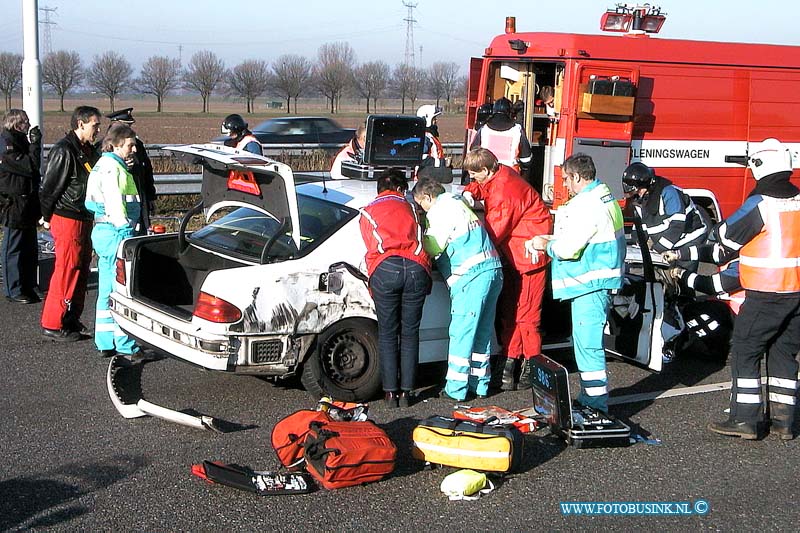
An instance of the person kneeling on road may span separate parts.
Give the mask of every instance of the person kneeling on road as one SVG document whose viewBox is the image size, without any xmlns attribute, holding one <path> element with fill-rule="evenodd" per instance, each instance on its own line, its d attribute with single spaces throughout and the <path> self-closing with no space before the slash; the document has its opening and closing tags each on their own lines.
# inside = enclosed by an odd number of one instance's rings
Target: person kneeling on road
<svg viewBox="0 0 800 533">
<path fill-rule="evenodd" d="M 443 186 L 433 178 L 422 176 L 413 189 L 414 200 L 427 212 L 427 226 L 424 239 L 425 250 L 433 257 L 449 288 L 451 299 L 451 317 L 449 329 L 449 344 L 448 367 L 444 395 L 456 401 L 464 401 L 470 392 L 480 398 L 488 395 L 490 376 L 490 359 L 497 300 L 502 286 L 503 274 L 500 260 L 487 232 L 475 214 L 460 197 L 446 192 Z"/>
</svg>

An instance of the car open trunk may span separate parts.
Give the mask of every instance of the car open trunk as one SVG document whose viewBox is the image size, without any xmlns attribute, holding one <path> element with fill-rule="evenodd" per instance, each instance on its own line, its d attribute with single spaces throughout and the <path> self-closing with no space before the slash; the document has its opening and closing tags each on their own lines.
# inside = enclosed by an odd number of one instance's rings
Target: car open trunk
<svg viewBox="0 0 800 533">
<path fill-rule="evenodd" d="M 177 234 L 169 234 L 161 236 L 128 241 L 125 246 L 125 256 L 134 258 L 133 265 L 131 295 L 135 300 L 139 300 L 179 318 L 187 320 L 191 318 L 198 295 L 205 279 L 210 272 L 223 269 L 241 267 L 243 263 L 209 253 L 190 244 L 181 253 Z"/>
</svg>

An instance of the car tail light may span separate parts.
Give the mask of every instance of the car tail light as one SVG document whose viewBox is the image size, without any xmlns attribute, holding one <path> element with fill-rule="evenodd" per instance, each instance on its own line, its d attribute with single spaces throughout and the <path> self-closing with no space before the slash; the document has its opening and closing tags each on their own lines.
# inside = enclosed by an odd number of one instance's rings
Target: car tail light
<svg viewBox="0 0 800 533">
<path fill-rule="evenodd" d="M 220 323 L 230 323 L 238 321 L 241 318 L 242 314 L 239 308 L 224 300 L 208 294 L 204 292 L 200 292 L 194 311 L 194 316 L 213 322 Z"/>
<path fill-rule="evenodd" d="M 115 264 L 115 278 L 116 282 L 122 285 L 126 285 L 126 278 L 125 261 L 121 258 L 117 258 Z"/>
</svg>

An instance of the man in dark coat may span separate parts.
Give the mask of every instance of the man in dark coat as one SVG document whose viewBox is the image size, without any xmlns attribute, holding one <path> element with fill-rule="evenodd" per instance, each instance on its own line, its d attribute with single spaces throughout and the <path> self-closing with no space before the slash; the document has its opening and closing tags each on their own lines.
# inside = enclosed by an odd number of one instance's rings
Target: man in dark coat
<svg viewBox="0 0 800 533">
<path fill-rule="evenodd" d="M 38 126 L 32 129 L 26 111 L 12 108 L 5 116 L 0 131 L 0 223 L 3 227 L 2 262 L 5 297 L 11 301 L 29 304 L 41 301 L 36 293 L 38 260 L 37 223 L 41 215 L 38 194 L 40 179 L 41 132 Z M 28 137 L 30 128 L 30 142 Z"/>
<path fill-rule="evenodd" d="M 155 214 L 156 189 L 154 183 L 152 164 L 147 154 L 144 143 L 137 136 L 136 141 L 136 150 L 131 161 L 126 162 L 133 177 L 138 190 L 141 204 L 141 213 L 138 226 L 134 230 L 137 235 L 145 235 L 150 225 L 150 217 Z M 113 122 L 118 122 L 130 125 L 134 124 L 135 120 L 132 115 L 133 108 L 128 108 L 105 115 Z"/>
</svg>

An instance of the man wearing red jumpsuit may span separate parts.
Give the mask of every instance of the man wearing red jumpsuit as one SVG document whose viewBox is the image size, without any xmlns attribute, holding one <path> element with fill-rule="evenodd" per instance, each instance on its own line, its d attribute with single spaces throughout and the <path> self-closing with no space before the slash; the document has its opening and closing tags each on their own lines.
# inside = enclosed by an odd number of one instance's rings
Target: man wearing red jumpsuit
<svg viewBox="0 0 800 533">
<path fill-rule="evenodd" d="M 100 127 L 100 113 L 98 109 L 90 106 L 78 106 L 71 117 L 71 129 L 64 138 L 53 145 L 48 157 L 48 163 L 39 192 L 43 220 L 49 224 L 55 243 L 56 255 L 55 264 L 42 314 L 41 321 L 44 336 L 57 341 L 77 341 L 82 339 L 85 326 L 79 321 L 83 310 L 92 254 L 91 237 L 93 215 L 85 207 L 86 186 L 89 173 L 99 157 L 93 145 Z"/>
<path fill-rule="evenodd" d="M 463 168 L 473 180 L 464 189 L 474 199 L 484 203 L 486 229 L 501 255 L 504 281 L 497 308 L 497 326 L 499 340 L 503 347 L 502 355 L 493 366 L 493 384 L 497 384 L 496 377 L 502 367 L 502 389 L 513 390 L 530 388 L 529 364 L 520 365 L 523 358 L 527 360 L 542 353 L 542 342 L 540 329 L 542 301 L 546 282 L 546 267 L 550 258 L 540 252 L 528 254 L 523 243 L 532 236 L 552 233 L 552 220 L 549 212 L 537 191 L 513 169 L 500 163 L 491 151 L 478 147 L 466 155 Z"/>
</svg>

